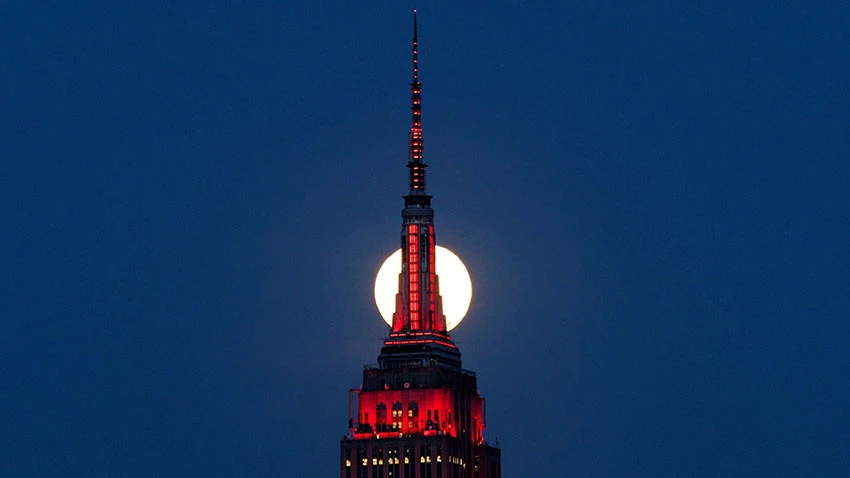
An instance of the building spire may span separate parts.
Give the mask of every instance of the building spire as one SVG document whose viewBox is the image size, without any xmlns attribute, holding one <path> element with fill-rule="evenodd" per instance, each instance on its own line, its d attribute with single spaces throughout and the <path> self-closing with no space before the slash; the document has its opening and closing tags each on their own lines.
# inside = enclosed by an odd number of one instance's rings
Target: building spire
<svg viewBox="0 0 850 478">
<path fill-rule="evenodd" d="M 435 261 L 434 211 L 431 207 L 431 197 L 425 193 L 425 165 L 422 159 L 423 145 L 421 119 L 421 84 L 419 80 L 417 18 L 414 10 L 414 27 L 412 45 L 412 69 L 411 96 L 412 124 L 409 136 L 409 156 L 407 165 L 410 171 L 408 194 L 404 198 L 403 221 L 401 238 L 402 248 L 402 271 L 399 277 L 399 292 L 396 297 L 396 308 L 394 313 L 389 341 L 407 340 L 409 333 L 439 335 L 438 339 L 448 347 L 453 348 L 448 336 L 445 316 L 443 312 Z"/>
<path fill-rule="evenodd" d="M 423 162 L 423 141 L 421 119 L 421 84 L 419 80 L 418 49 L 418 40 L 416 11 L 414 8 L 413 15 L 414 23 L 413 27 L 412 52 L 412 72 L 411 95 L 412 124 L 409 136 L 409 157 L 408 166 L 410 170 L 409 185 L 411 194 L 424 194 L 425 188 L 425 173 L 424 169 L 426 166 Z"/>
</svg>

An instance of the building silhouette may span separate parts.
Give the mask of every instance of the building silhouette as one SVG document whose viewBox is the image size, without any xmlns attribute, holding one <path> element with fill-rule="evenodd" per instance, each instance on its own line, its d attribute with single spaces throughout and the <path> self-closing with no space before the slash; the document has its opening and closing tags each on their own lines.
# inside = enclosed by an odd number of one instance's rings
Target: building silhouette
<svg viewBox="0 0 850 478">
<path fill-rule="evenodd" d="M 340 473 L 341 478 L 501 478 L 500 449 L 484 440 L 485 418 L 485 400 L 478 392 L 476 373 L 462 369 L 460 352 L 452 340 L 446 325 L 435 267 L 435 237 L 431 197 L 426 193 L 421 116 L 421 84 L 419 80 L 416 14 L 414 10 L 412 102 L 412 126 L 409 135 L 409 192 L 404 198 L 401 238 L 402 250 L 402 269 L 391 328 L 380 352 L 377 364 L 364 366 L 362 387 L 349 391 L 349 434 L 341 440 Z"/>
</svg>

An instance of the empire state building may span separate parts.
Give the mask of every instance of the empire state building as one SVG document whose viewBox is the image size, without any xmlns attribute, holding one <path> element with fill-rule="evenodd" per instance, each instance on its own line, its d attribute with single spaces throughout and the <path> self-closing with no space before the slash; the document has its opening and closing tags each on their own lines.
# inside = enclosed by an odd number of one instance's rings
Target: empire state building
<svg viewBox="0 0 850 478">
<path fill-rule="evenodd" d="M 476 373 L 462 368 L 461 353 L 449 335 L 436 264 L 434 214 L 430 196 L 426 192 L 421 115 L 421 85 L 419 78 L 416 15 L 414 10 L 411 98 L 412 121 L 408 151 L 409 184 L 402 211 L 401 248 L 401 268 L 391 325 L 376 364 L 364 366 L 362 386 L 349 392 L 349 431 L 340 444 L 340 477 L 345 478 L 500 478 L 500 449 L 488 444 L 484 437 L 485 421 L 485 401 L 478 391 Z"/>
</svg>

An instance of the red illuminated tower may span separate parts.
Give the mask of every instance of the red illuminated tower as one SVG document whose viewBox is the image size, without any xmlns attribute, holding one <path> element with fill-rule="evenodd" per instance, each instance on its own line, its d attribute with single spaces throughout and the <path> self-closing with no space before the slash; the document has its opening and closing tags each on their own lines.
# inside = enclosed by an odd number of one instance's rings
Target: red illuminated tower
<svg viewBox="0 0 850 478">
<path fill-rule="evenodd" d="M 476 373 L 462 369 L 460 352 L 448 333 L 435 268 L 435 239 L 431 198 L 425 191 L 425 170 L 421 116 L 421 84 L 419 80 L 416 12 L 414 11 L 412 102 L 412 125 L 409 137 L 409 192 L 404 198 L 401 235 L 402 267 L 391 328 L 378 357 L 378 364 L 364 366 L 362 386 L 349 392 L 349 434 L 341 441 L 341 478 L 500 478 L 500 450 L 484 441 L 485 403 L 478 391 Z"/>
</svg>

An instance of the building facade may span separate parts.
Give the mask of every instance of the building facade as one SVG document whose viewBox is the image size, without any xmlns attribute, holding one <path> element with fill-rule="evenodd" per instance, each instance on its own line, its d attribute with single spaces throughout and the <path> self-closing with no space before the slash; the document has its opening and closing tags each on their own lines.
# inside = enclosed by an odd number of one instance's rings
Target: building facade
<svg viewBox="0 0 850 478">
<path fill-rule="evenodd" d="M 460 351 L 451 339 L 443 312 L 435 261 L 434 211 L 431 206 L 431 197 L 425 192 L 425 170 L 421 116 L 421 84 L 419 80 L 416 14 L 414 10 L 412 104 L 412 126 L 409 135 L 409 192 L 404 198 L 401 236 L 402 264 L 395 310 L 389 332 L 378 357 L 378 364 L 364 366 L 362 387 L 349 391 L 349 433 L 341 442 L 340 466 L 342 478 L 501 478 L 500 450 L 484 439 L 486 403 L 478 391 L 476 374 L 462 368 Z"/>
</svg>

